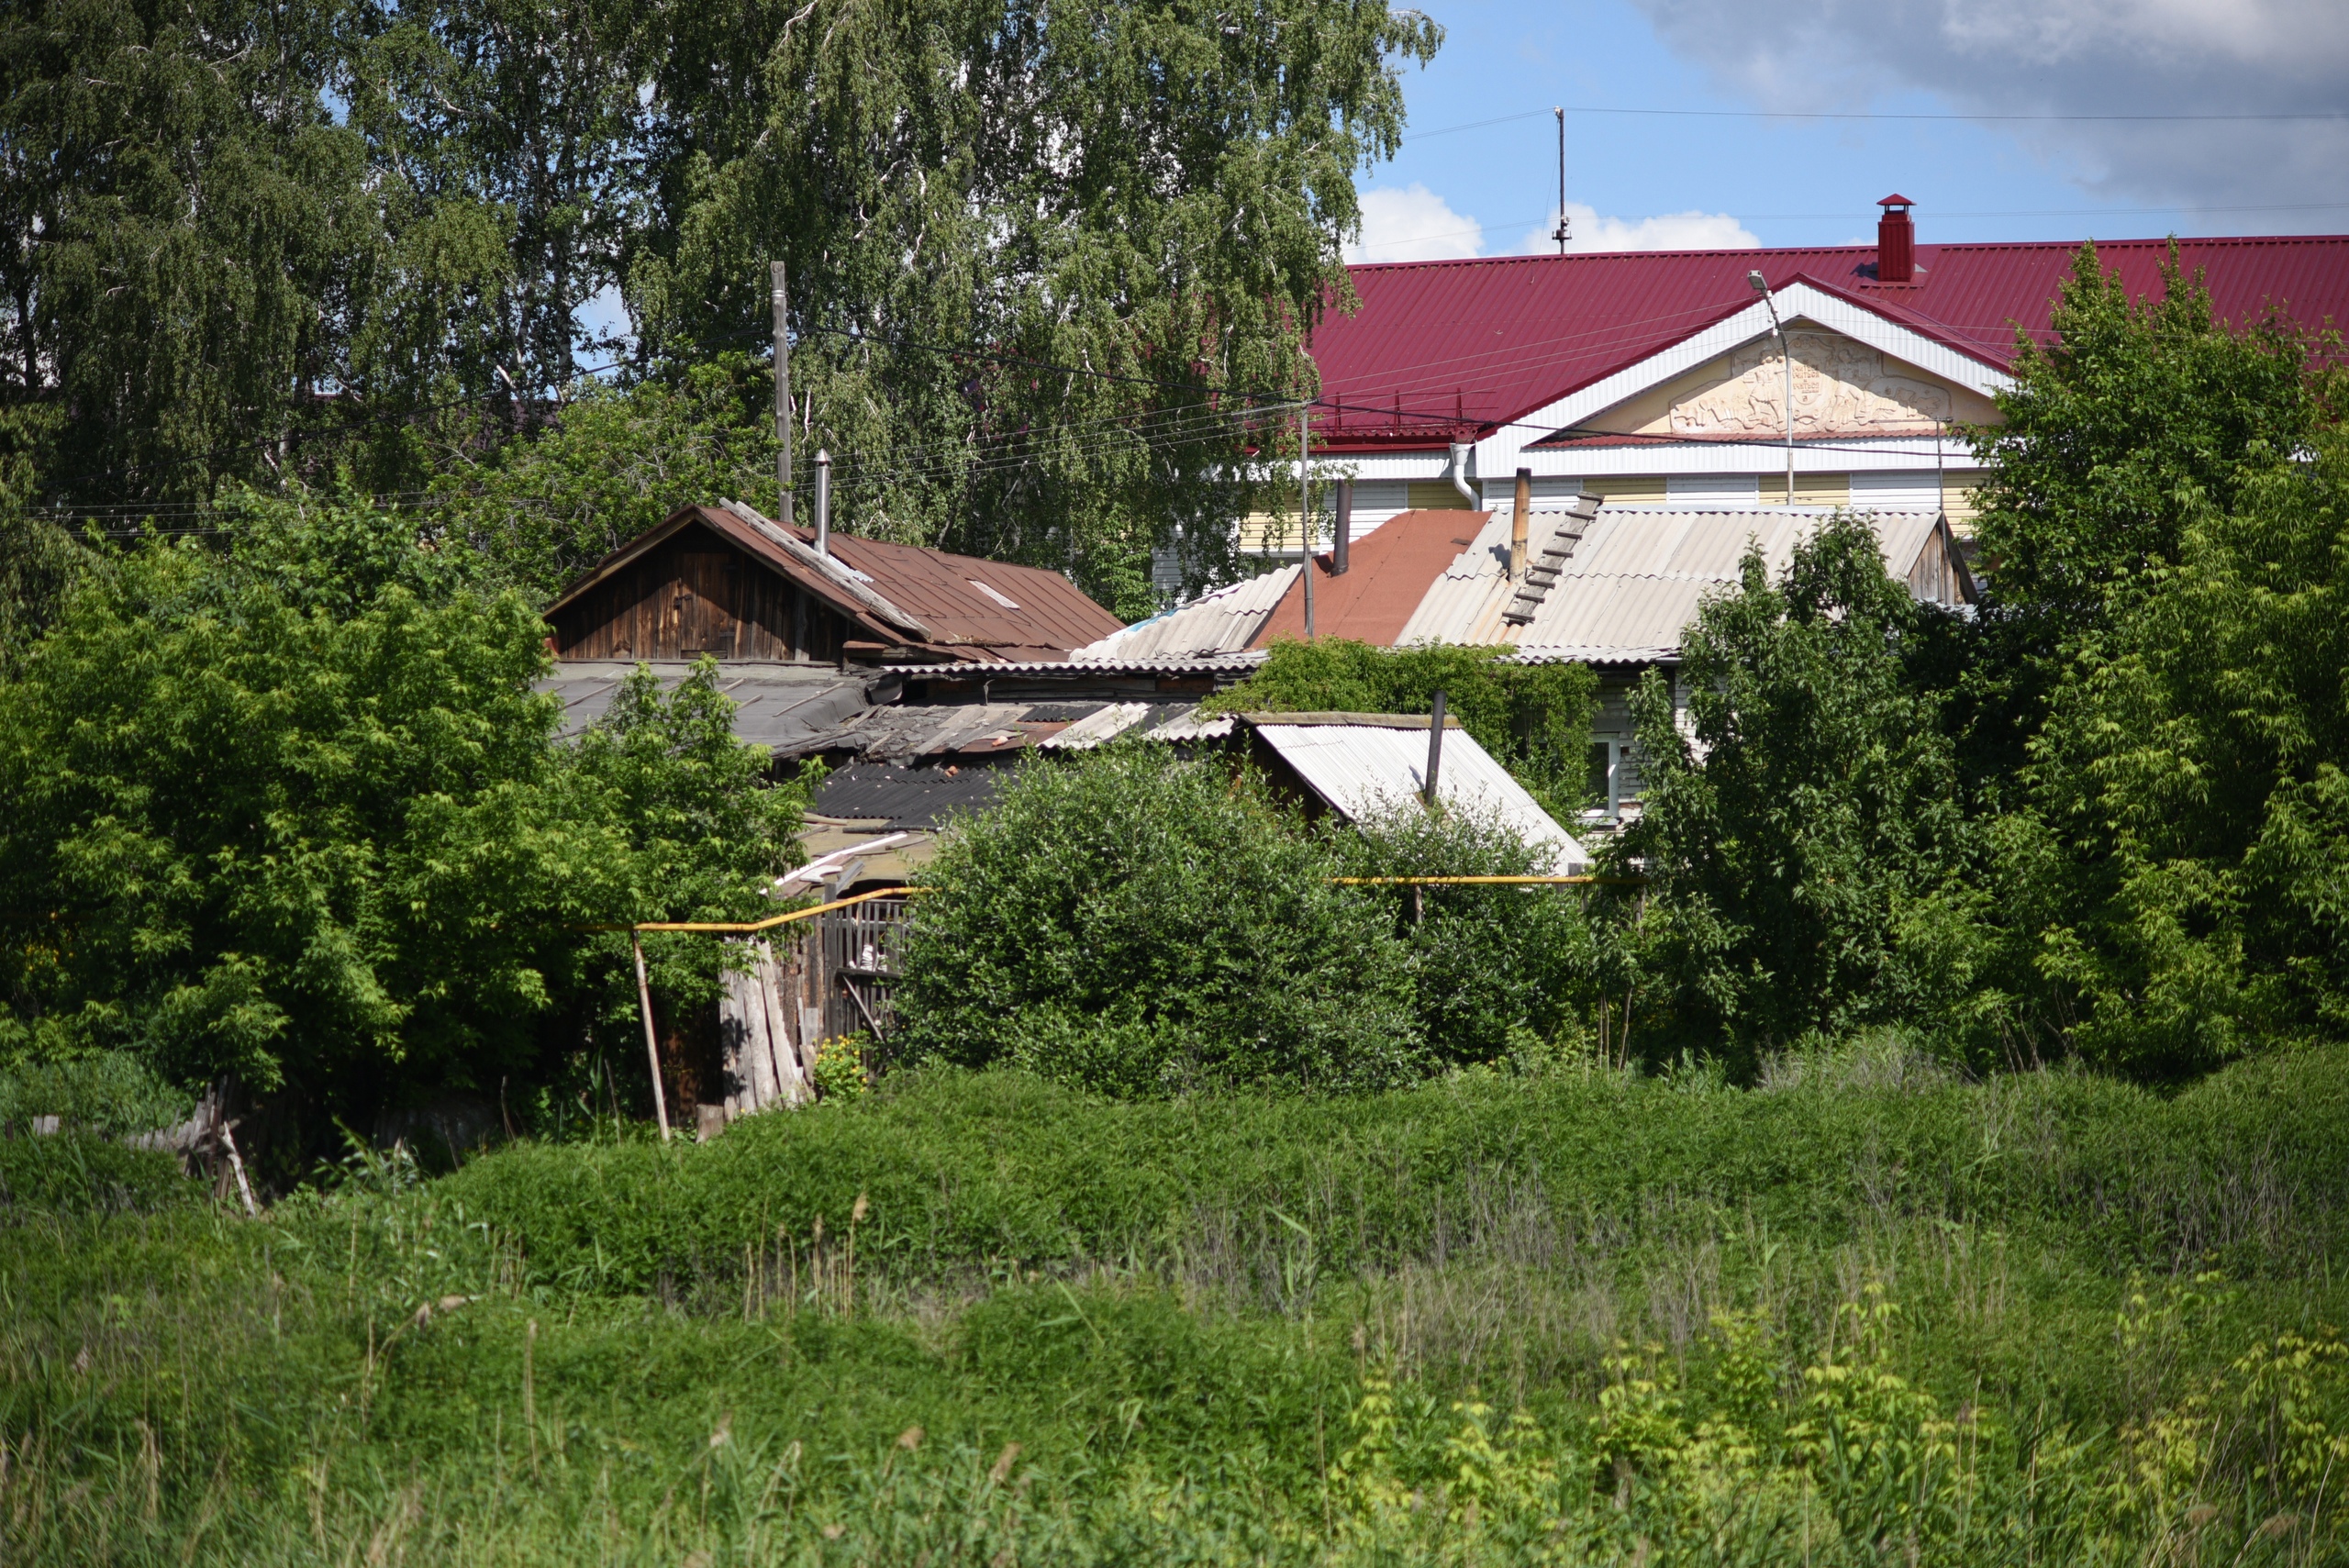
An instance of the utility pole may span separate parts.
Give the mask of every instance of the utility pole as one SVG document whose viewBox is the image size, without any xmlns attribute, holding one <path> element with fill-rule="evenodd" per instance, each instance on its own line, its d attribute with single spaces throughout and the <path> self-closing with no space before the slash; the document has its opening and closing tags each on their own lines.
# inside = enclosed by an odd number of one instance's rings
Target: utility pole
<svg viewBox="0 0 2349 1568">
<path fill-rule="evenodd" d="M 786 527 L 794 525 L 792 411 L 789 386 L 785 264 L 780 260 L 771 262 L 771 285 L 774 371 L 774 412 L 779 448 L 777 465 L 780 522 Z"/>
<path fill-rule="evenodd" d="M 1309 503 L 1309 473 L 1306 463 L 1309 439 L 1309 404 L 1300 405 L 1299 419 L 1300 534 L 1305 554 L 1301 563 L 1305 633 L 1308 642 L 1315 639 L 1314 565 L 1312 546 L 1314 541 Z"/>
<path fill-rule="evenodd" d="M 1553 109 L 1557 123 L 1558 152 L 1558 224 L 1552 237 L 1556 240 L 1561 257 L 1565 254 L 1567 242 L 1570 237 L 1568 221 L 1565 209 L 1565 127 L 1563 106 Z"/>
</svg>

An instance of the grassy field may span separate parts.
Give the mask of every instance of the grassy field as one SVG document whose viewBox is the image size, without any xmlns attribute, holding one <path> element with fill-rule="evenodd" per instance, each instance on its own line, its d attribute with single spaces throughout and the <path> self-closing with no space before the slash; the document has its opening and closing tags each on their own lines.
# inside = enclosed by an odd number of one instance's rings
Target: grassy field
<svg viewBox="0 0 2349 1568">
<path fill-rule="evenodd" d="M 1365 1098 L 1232 1097 L 1111 1106 L 1010 1076 L 913 1075 L 868 1100 L 747 1121 L 707 1147 L 625 1139 L 511 1147 L 433 1181 L 380 1162 L 250 1220 L 204 1201 L 158 1160 L 75 1136 L 0 1141 L 0 1561 L 57 1562 L 2323 1562 L 2343 1558 L 2349 1471 L 2349 1368 L 2331 1326 L 2349 1321 L 2349 1051 L 2312 1051 L 2243 1064 L 2173 1097 L 2065 1073 L 1958 1084 L 1887 1047 L 1785 1066 L 1761 1089 L 1610 1074 L 1472 1078 Z"/>
</svg>

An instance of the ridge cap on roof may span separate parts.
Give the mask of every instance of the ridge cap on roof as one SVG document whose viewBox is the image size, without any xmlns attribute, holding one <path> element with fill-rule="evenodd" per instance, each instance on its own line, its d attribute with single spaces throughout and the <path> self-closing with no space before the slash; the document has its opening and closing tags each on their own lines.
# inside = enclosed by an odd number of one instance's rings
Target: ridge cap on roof
<svg viewBox="0 0 2349 1568">
<path fill-rule="evenodd" d="M 805 567 L 812 567 L 870 608 L 885 616 L 926 643 L 938 640 L 921 619 L 900 608 L 873 586 L 863 573 L 813 549 L 792 531 L 768 518 L 746 503 L 720 496 L 717 507 L 729 513 L 762 538 L 782 546 L 789 558 Z"/>
</svg>

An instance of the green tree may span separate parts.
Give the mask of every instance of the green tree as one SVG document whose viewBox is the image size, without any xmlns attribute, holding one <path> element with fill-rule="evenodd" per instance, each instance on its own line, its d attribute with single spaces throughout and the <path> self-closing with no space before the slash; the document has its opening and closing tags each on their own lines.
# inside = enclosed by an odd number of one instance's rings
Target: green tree
<svg viewBox="0 0 2349 1568">
<path fill-rule="evenodd" d="M 656 214 L 630 253 L 629 297 L 650 353 L 680 358 L 765 337 L 769 260 L 790 265 L 803 465 L 819 445 L 835 454 L 841 521 L 859 530 L 1062 568 L 1114 610 L 1148 609 L 1147 551 L 1182 523 L 1194 548 L 1218 540 L 1247 506 L 1240 449 L 1252 439 L 1247 410 L 1313 389 L 1303 338 L 1323 310 L 1350 303 L 1340 244 L 1360 223 L 1352 172 L 1397 147 L 1404 112 L 1395 61 L 1430 59 L 1441 34 L 1426 17 L 1372 0 L 1293 0 L 1247 12 L 1195 3 L 1062 10 L 974 0 L 844 0 L 818 15 L 784 0 L 671 12 L 655 87 L 647 176 Z"/>
<path fill-rule="evenodd" d="M 2231 485 L 2232 507 L 2203 498 L 2183 531 L 2177 564 L 2157 571 L 2057 695 L 2032 760 L 2028 812 L 2014 824 L 2013 857 L 2035 869 L 2053 891 L 2023 933 L 2077 1018 L 2076 1043 L 2092 1060 L 2162 1077 L 2200 1070 L 2270 1040 L 2337 1033 L 2349 1024 L 2349 909 L 2341 894 L 2349 859 L 2349 443 L 2336 428 L 2316 438 L 2312 462 L 2248 462 Z"/>
<path fill-rule="evenodd" d="M 314 396 L 348 382 L 350 326 L 382 242 L 381 211 L 369 195 L 363 139 L 333 120 L 321 96 L 333 82 L 340 16 L 332 0 L 265 7 L 233 0 L 33 0 L 0 20 L 0 192 L 9 232 L 0 258 L 15 361 L 7 398 L 62 406 L 42 484 L 92 499 L 203 496 L 217 473 L 262 472 L 287 456 L 277 439 Z"/>
<path fill-rule="evenodd" d="M 489 564 L 498 577 L 543 601 L 607 554 L 664 519 L 677 506 L 725 496 L 751 499 L 773 493 L 775 453 L 769 367 L 731 350 L 674 378 L 650 378 L 625 388 L 589 384 L 546 428 L 481 452 L 452 451 L 435 483 L 435 523 L 451 541 Z"/>
<path fill-rule="evenodd" d="M 1678 726 L 1667 684 L 1651 671 L 1635 699 L 1639 754 L 1647 787 L 1642 814 L 1608 850 L 1615 868 L 1648 878 L 1636 942 L 1647 969 L 1653 1036 L 1664 1047 L 1727 1048 L 1742 1066 L 1813 1031 L 1833 1034 L 1865 1022 L 1919 1018 L 1953 1005 L 1932 951 L 1947 919 L 1932 912 L 1967 864 L 1973 840 L 1935 697 L 1920 690 L 1905 666 L 1922 619 L 1944 612 L 1917 604 L 1887 573 L 1875 532 L 1865 518 L 1839 513 L 1797 550 L 1782 581 L 1772 583 L 1759 553 L 1748 554 L 1739 592 L 1708 601 L 1687 633 L 1679 679 L 1687 693 L 1688 732 Z"/>
<path fill-rule="evenodd" d="M 2323 414 L 2306 375 L 2309 336 L 2280 309 L 2254 323 L 2218 321 L 2200 275 L 2185 276 L 2172 250 L 2159 298 L 2134 300 L 2089 244 L 2080 250 L 2054 304 L 2048 343 L 2019 337 L 2013 384 L 1997 396 L 2003 422 L 1967 432 L 1985 470 L 1976 529 L 1990 591 L 1953 716 L 1965 740 L 1968 772 L 1987 784 L 2015 771 L 2063 673 L 2065 651 L 2093 636 L 2177 557 L 2188 519 L 2205 505 L 2227 511 L 2243 484 L 2275 454 L 2302 450 Z"/>
<path fill-rule="evenodd" d="M 909 932 L 906 979 L 897 993 L 903 1060 L 1026 1067 L 1053 1078 L 1125 1095 L 1270 1081 L 1332 1090 L 1408 1081 L 1425 1068 L 1404 959 L 1388 903 L 1330 883 L 1341 866 L 1329 843 L 1272 803 L 1253 777 L 1212 758 L 1182 760 L 1168 747 L 1130 743 L 1067 761 L 1028 762 L 993 811 L 955 824 L 924 874 Z"/>
<path fill-rule="evenodd" d="M 623 693 L 608 723 L 574 747 L 557 742 L 560 704 L 529 689 L 546 666 L 542 626 L 523 600 L 454 583 L 407 522 L 308 509 L 297 519 L 257 516 L 225 560 L 186 543 L 150 545 L 83 579 L 0 696 L 0 947 L 6 1029 L 47 1054 L 128 1048 L 183 1084 L 228 1075 L 311 1106 L 359 1113 L 410 1089 L 484 1086 L 535 1062 L 543 1023 L 569 1008 L 607 1006 L 628 963 L 626 938 L 580 929 L 618 919 L 743 917 L 767 907 L 761 882 L 790 861 L 797 794 L 763 784 L 763 758 L 733 743 L 712 665 L 664 701 L 646 675 Z M 670 954 L 663 978 L 683 994 L 714 983 L 716 943 Z"/>
<path fill-rule="evenodd" d="M 1437 689 L 1445 692 L 1448 712 L 1563 822 L 1586 804 L 1589 730 L 1597 702 L 1597 676 L 1584 664 L 1522 664 L 1510 662 L 1511 649 L 1433 645 L 1389 649 L 1335 638 L 1275 642 L 1256 672 L 1204 705 L 1208 712 L 1336 712 L 1427 714 Z"/>
</svg>

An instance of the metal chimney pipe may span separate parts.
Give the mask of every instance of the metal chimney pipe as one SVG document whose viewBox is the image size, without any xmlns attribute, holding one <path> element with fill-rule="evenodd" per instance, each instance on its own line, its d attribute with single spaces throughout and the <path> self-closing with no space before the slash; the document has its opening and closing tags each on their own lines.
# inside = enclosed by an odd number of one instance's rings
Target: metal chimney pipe
<svg viewBox="0 0 2349 1568">
<path fill-rule="evenodd" d="M 815 459 L 815 536 L 813 548 L 819 554 L 828 554 L 830 476 L 830 460 L 827 451 L 819 448 Z"/>
<path fill-rule="evenodd" d="M 1531 506 L 1531 467 L 1520 466 L 1516 470 L 1509 563 L 1509 580 L 1522 582 L 1528 566 L 1530 512 Z"/>
<path fill-rule="evenodd" d="M 1352 479 L 1341 478 L 1335 484 L 1335 523 L 1330 575 L 1343 575 L 1349 568 L 1352 505 L 1353 501 Z"/>
<path fill-rule="evenodd" d="M 1422 795 L 1424 804 L 1431 809 L 1435 806 L 1438 796 L 1438 780 L 1446 707 L 1445 693 L 1439 689 L 1433 693 L 1428 758 Z"/>
</svg>

